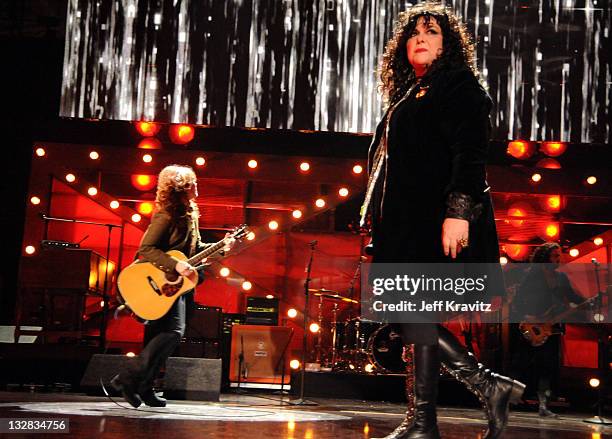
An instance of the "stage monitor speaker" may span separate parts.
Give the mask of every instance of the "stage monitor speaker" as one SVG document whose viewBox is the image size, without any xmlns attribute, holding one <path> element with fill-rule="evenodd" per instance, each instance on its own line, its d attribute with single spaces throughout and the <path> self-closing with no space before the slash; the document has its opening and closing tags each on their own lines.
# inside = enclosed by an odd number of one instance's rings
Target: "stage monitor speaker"
<svg viewBox="0 0 612 439">
<path fill-rule="evenodd" d="M 216 359 L 170 357 L 166 363 L 166 372 L 164 378 L 164 396 L 170 399 L 181 399 L 207 401 L 219 401 L 219 397 L 221 388 L 221 359 Z"/>
<path fill-rule="evenodd" d="M 103 394 L 100 384 L 100 378 L 108 391 L 109 385 L 111 379 L 117 374 L 129 366 L 129 364 L 134 361 L 134 357 L 129 357 L 125 355 L 95 354 L 91 357 L 80 383 L 81 390 L 89 394 Z"/>
<path fill-rule="evenodd" d="M 283 384 L 288 384 L 290 379 L 289 362 L 287 356 L 287 349 L 293 334 L 293 329 L 279 326 L 241 325 L 235 325 L 232 329 L 232 337 L 229 378 L 231 382 L 273 384 L 280 384 L 283 376 L 283 365 L 285 368 Z M 240 361 L 241 353 L 243 357 L 242 365 Z M 241 372 L 239 381 L 239 371 Z"/>
<path fill-rule="evenodd" d="M 182 339 L 172 356 L 175 357 L 204 358 L 221 358 L 221 342 L 217 340 L 204 340 Z"/>
<path fill-rule="evenodd" d="M 208 307 L 196 303 L 192 312 L 188 314 L 189 316 L 186 327 L 184 338 L 189 339 L 220 339 L 222 330 L 222 309 L 219 307 Z"/>
</svg>

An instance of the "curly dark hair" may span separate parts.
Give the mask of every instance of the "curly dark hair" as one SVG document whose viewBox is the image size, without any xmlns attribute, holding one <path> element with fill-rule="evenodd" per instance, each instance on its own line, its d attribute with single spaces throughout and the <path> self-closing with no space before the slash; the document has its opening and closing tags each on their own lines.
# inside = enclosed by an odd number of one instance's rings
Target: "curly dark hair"
<svg viewBox="0 0 612 439">
<path fill-rule="evenodd" d="M 408 61 L 406 47 L 407 41 L 414 30 L 420 17 L 423 17 L 427 25 L 433 17 L 441 29 L 443 38 L 443 53 L 431 65 L 422 79 L 428 79 L 440 71 L 448 69 L 469 68 L 478 79 L 479 74 L 475 64 L 474 44 L 465 25 L 451 9 L 437 2 L 427 1 L 414 6 L 400 14 L 394 28 L 393 35 L 386 45 L 379 70 L 379 88 L 383 94 L 384 101 L 391 105 L 401 99 L 416 78 L 413 68 Z"/>
<path fill-rule="evenodd" d="M 550 262 L 550 256 L 553 250 L 557 249 L 561 249 L 561 247 L 558 243 L 552 242 L 546 242 L 535 249 L 532 255 L 531 260 L 532 263 L 536 263 L 549 264 Z"/>
</svg>

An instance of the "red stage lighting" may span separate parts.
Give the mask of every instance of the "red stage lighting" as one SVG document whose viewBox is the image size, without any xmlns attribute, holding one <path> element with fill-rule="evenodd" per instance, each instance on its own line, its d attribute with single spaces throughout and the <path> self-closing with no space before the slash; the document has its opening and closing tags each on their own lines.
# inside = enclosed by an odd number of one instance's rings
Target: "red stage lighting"
<svg viewBox="0 0 612 439">
<path fill-rule="evenodd" d="M 513 205 L 508 209 L 507 214 L 509 217 L 516 218 L 523 218 L 527 216 L 527 208 L 518 202 L 517 204 Z M 515 227 L 519 227 L 523 225 L 524 221 L 523 219 L 511 219 L 509 223 Z"/>
<path fill-rule="evenodd" d="M 561 197 L 558 195 L 550 195 L 552 196 L 547 196 L 545 200 L 545 206 L 547 210 L 553 212 L 557 212 L 560 210 L 561 204 Z"/>
<path fill-rule="evenodd" d="M 552 158 L 543 158 L 536 163 L 536 167 L 540 168 L 551 169 L 561 169 L 561 164 L 556 160 Z"/>
<path fill-rule="evenodd" d="M 595 245 L 599 246 L 603 244 L 604 241 L 603 240 L 601 237 L 595 237 L 593 241 Z"/>
<path fill-rule="evenodd" d="M 131 175 L 131 184 L 137 189 L 142 191 L 146 191 L 150 190 L 156 186 L 156 177 L 152 175 Z"/>
<path fill-rule="evenodd" d="M 547 155 L 551 157 L 557 157 L 561 155 L 565 152 L 567 148 L 567 144 L 560 142 L 543 142 L 540 147 L 540 151 Z"/>
<path fill-rule="evenodd" d="M 161 143 L 158 139 L 154 138 L 146 138 L 142 140 L 141 140 L 138 145 L 137 147 L 141 149 L 159 149 L 163 148 Z"/>
<path fill-rule="evenodd" d="M 522 244 L 507 244 L 503 246 L 505 254 L 514 260 L 519 261 L 525 260 L 529 254 L 529 250 L 527 246 Z"/>
<path fill-rule="evenodd" d="M 160 130 L 160 125 L 153 122 L 140 121 L 136 123 L 136 128 L 140 135 L 147 137 L 155 136 Z"/>
<path fill-rule="evenodd" d="M 559 235 L 559 225 L 556 223 L 547 223 L 544 227 L 543 235 L 542 237 L 546 240 L 554 240 L 558 239 Z"/>
<path fill-rule="evenodd" d="M 517 159 L 522 160 L 529 158 L 533 154 L 535 149 L 533 143 L 520 140 L 516 140 L 508 143 L 507 154 Z"/>
<path fill-rule="evenodd" d="M 195 132 L 194 128 L 192 126 L 184 124 L 180 124 L 178 125 L 172 125 L 170 128 L 169 133 L 171 141 L 176 144 L 184 144 L 188 143 L 193 140 Z"/>
<path fill-rule="evenodd" d="M 137 207 L 137 211 L 141 214 L 149 216 L 153 211 L 154 206 L 152 202 L 141 202 L 143 203 L 139 203 Z"/>
</svg>

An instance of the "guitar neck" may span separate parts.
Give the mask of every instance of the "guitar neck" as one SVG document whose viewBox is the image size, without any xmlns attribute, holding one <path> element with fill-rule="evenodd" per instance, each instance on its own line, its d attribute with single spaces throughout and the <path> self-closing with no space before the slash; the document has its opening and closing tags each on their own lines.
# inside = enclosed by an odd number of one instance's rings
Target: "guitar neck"
<svg viewBox="0 0 612 439">
<path fill-rule="evenodd" d="M 191 265 L 194 266 L 198 265 L 202 260 L 221 250 L 225 246 L 225 242 L 226 241 L 222 240 L 208 247 L 199 253 L 190 258 L 187 262 Z"/>
</svg>

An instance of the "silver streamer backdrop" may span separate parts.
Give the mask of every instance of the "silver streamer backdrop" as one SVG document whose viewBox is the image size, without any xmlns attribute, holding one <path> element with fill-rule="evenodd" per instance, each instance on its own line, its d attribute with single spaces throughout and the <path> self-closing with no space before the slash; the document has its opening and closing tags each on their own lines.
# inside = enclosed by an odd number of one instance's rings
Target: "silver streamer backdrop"
<svg viewBox="0 0 612 439">
<path fill-rule="evenodd" d="M 215 125 L 362 132 L 372 132 L 382 110 L 375 71 L 397 14 L 412 4 L 393 0 L 68 0 L 64 72 L 60 115 L 68 117 L 175 122 Z M 477 42 L 478 64 L 495 104 L 492 114 L 493 138 L 611 143 L 611 108 L 612 86 L 609 0 L 457 0 L 449 3 L 466 21 Z"/>
</svg>

